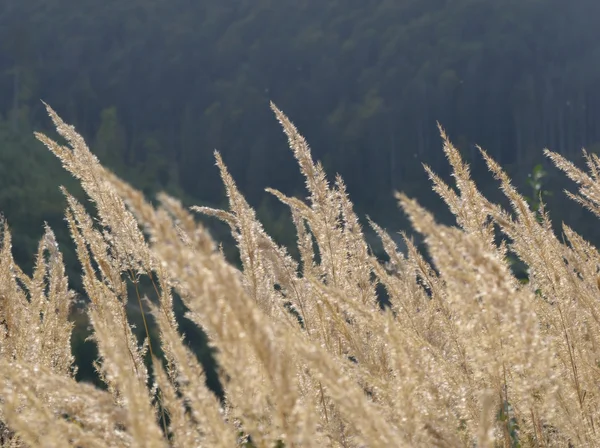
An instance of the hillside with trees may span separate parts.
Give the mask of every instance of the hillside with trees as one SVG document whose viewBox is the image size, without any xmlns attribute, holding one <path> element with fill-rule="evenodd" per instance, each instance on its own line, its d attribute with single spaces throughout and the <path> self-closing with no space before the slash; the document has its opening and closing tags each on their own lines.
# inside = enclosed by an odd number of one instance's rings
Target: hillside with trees
<svg viewBox="0 0 600 448">
<path fill-rule="evenodd" d="M 236 179 L 253 203 L 267 211 L 273 204 L 263 190 L 269 185 L 295 195 L 303 186 L 269 112 L 268 103 L 272 99 L 289 113 L 311 141 L 316 156 L 327 168 L 342 173 L 360 210 L 390 224 L 400 222 L 392 200 L 392 190 L 421 191 L 426 180 L 421 161 L 444 173 L 445 165 L 436 122 L 440 122 L 470 161 L 478 143 L 520 179 L 542 160 L 541 149 L 546 147 L 577 158 L 582 145 L 591 150 L 600 147 L 600 40 L 595 21 L 600 11 L 598 1 L 526 0 L 497 2 L 490 0 L 383 0 L 314 2 L 310 1 L 132 0 L 125 1 L 24 0 L 0 4 L 0 111 L 2 121 L 0 166 L 11 173 L 0 177 L 0 208 L 12 222 L 31 222 L 24 232 L 38 240 L 42 219 L 53 221 L 64 205 L 45 179 L 55 182 L 54 166 L 30 138 L 31 131 L 47 129 L 40 98 L 50 103 L 89 140 L 100 160 L 150 194 L 165 188 L 186 195 L 191 202 L 220 203 L 223 199 L 212 154 L 215 148 L 221 151 Z M 26 218 L 17 198 L 23 194 L 40 202 L 39 212 Z M 277 212 L 268 218 L 277 222 Z"/>
</svg>

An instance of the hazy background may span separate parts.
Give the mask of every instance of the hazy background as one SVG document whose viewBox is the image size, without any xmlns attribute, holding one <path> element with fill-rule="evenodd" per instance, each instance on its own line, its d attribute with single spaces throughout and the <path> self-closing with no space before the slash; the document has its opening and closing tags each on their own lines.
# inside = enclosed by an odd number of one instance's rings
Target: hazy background
<svg viewBox="0 0 600 448">
<path fill-rule="evenodd" d="M 565 199 L 561 189 L 570 185 L 543 160 L 542 149 L 548 147 L 580 163 L 580 147 L 600 151 L 600 2 L 594 0 L 5 0 L 0 1 L 0 208 L 13 229 L 15 258 L 29 271 L 44 220 L 56 230 L 68 263 L 74 288 L 79 288 L 78 268 L 63 218 L 65 203 L 57 188 L 62 183 L 75 193 L 80 192 L 50 153 L 31 136 L 34 130 L 53 133 L 39 99 L 47 101 L 68 122 L 75 125 L 104 164 L 150 195 L 164 189 L 182 198 L 186 204 L 225 205 L 223 190 L 214 164 L 213 150 L 218 148 L 247 199 L 258 209 L 268 231 L 282 244 L 294 244 L 294 235 L 288 212 L 263 190 L 269 186 L 303 198 L 303 182 L 269 105 L 271 99 L 296 123 L 331 176 L 342 173 L 361 217 L 367 214 L 391 231 L 406 229 L 407 223 L 393 200 L 392 190 L 405 190 L 446 220 L 446 209 L 432 192 L 420 162 L 426 162 L 447 179 L 448 174 L 435 121 L 439 121 L 471 164 L 482 189 L 495 199 L 497 186 L 485 170 L 473 145 L 480 144 L 507 169 L 526 194 L 530 193 L 525 179 L 535 165 L 543 164 L 549 175 L 543 180 L 554 195 L 549 197 L 551 216 L 558 226 L 563 219 L 594 241 L 600 241 L 598 222 Z M 226 238 L 222 228 L 213 227 L 217 239 Z"/>
</svg>

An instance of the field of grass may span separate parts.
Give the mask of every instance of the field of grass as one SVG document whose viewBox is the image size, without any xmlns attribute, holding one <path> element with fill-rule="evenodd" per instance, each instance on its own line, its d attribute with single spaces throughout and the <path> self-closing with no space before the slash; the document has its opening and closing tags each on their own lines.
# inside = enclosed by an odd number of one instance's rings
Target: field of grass
<svg viewBox="0 0 600 448">
<path fill-rule="evenodd" d="M 65 144 L 36 135 L 80 183 L 97 210 L 94 217 L 65 189 L 66 219 L 80 263 L 89 304 L 86 309 L 99 355 L 95 365 L 106 389 L 76 382 L 69 316 L 72 301 L 60 250 L 49 227 L 40 242 L 35 271 L 29 278 L 12 259 L 10 223 L 3 222 L 0 250 L 0 442 L 7 447 L 368 447 L 599 447 L 596 426 L 600 420 L 600 253 L 565 223 L 560 236 L 554 233 L 543 203 L 533 205 L 513 187 L 504 170 L 481 149 L 481 155 L 512 206 L 509 211 L 487 200 L 477 189 L 460 154 L 442 131 L 443 150 L 453 170 L 455 186 L 449 186 L 426 166 L 434 188 L 456 217 L 456 227 L 442 225 L 415 200 L 397 192 L 398 203 L 426 244 L 427 258 L 405 234 L 402 251 L 388 232 L 369 221 L 385 250 L 388 260 L 380 261 L 370 249 L 341 177 L 330 183 L 320 164 L 313 160 L 309 146 L 288 118 L 273 105 L 305 180 L 308 193 L 306 201 L 268 190 L 289 208 L 297 233 L 298 260 L 266 233 L 217 152 L 215 157 L 229 200 L 229 211 L 198 207 L 187 210 L 173 197 L 158 195 L 158 207 L 99 163 L 80 135 L 48 106 L 48 112 Z M 207 387 L 203 368 L 184 341 L 172 306 L 175 292 L 189 310 L 185 316 L 204 331 L 215 351 L 225 398 L 220 399 Z M 579 186 L 571 197 L 600 217 L 600 158 L 586 153 L 587 174 L 556 153 L 545 152 L 552 162 Z M 229 225 L 241 256 L 241 269 L 228 263 L 221 249 L 193 213 L 216 217 Z M 132 301 L 139 306 L 147 335 L 150 324 L 158 329 L 160 346 L 138 339 L 126 312 Z M 527 267 L 528 282 L 518 280 L 511 268 L 515 256 Z M 142 281 L 152 285 L 149 297 L 138 286 Z"/>
</svg>

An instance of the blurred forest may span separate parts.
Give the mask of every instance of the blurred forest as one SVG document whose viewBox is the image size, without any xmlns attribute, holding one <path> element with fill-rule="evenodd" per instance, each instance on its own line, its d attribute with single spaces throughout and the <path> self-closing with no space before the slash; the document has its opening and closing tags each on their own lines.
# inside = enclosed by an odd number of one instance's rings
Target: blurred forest
<svg viewBox="0 0 600 448">
<path fill-rule="evenodd" d="M 420 163 L 425 162 L 444 177 L 448 174 L 435 121 L 439 121 L 470 162 L 483 191 L 497 199 L 496 185 L 481 163 L 475 145 L 480 145 L 501 163 L 528 195 L 527 175 L 537 164 L 547 167 L 541 152 L 545 146 L 578 161 L 582 146 L 593 152 L 600 150 L 600 7 L 598 0 L 332 0 L 325 2 L 313 0 L 7 0 L 0 2 L 0 207 L 13 230 L 15 259 L 29 271 L 44 220 L 57 232 L 76 288 L 78 268 L 63 219 L 65 203 L 57 187 L 62 184 L 77 194 L 78 189 L 50 153 L 31 136 L 34 130 L 53 133 L 40 100 L 48 102 L 67 122 L 75 125 L 104 164 L 151 196 L 163 189 L 183 199 L 186 204 L 224 205 L 224 195 L 212 153 L 218 148 L 246 197 L 257 209 L 267 229 L 281 244 L 295 241 L 288 212 L 263 190 L 270 185 L 292 195 L 304 196 L 303 183 L 283 135 L 267 104 L 272 100 L 292 118 L 330 174 L 341 173 L 358 210 L 394 232 L 407 226 L 393 199 L 392 190 L 403 190 L 443 217 L 448 216 L 433 192 Z M 548 167 L 549 210 L 556 225 L 565 220 L 591 240 L 600 242 L 600 230 L 588 213 L 569 203 L 560 190 L 569 184 Z"/>
</svg>

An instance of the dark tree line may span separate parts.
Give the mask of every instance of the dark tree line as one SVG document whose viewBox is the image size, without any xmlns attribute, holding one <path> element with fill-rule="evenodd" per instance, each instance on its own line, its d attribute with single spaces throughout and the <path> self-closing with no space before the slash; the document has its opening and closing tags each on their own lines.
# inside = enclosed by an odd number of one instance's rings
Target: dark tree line
<svg viewBox="0 0 600 448">
<path fill-rule="evenodd" d="M 482 145 L 518 179 L 542 161 L 541 149 L 546 146 L 572 157 L 583 145 L 592 150 L 600 148 L 600 33 L 597 26 L 600 4 L 594 0 L 405 0 L 317 1 L 303 0 L 108 0 L 101 2 L 89 0 L 13 0 L 0 3 L 0 188 L 0 209 L 23 230 L 16 243 L 21 259 L 34 248 L 43 220 L 58 222 L 64 204 L 56 189 L 57 181 L 67 182 L 56 164 L 30 136 L 33 129 L 44 130 L 49 126 L 39 99 L 47 101 L 69 122 L 76 124 L 103 162 L 150 194 L 165 188 L 191 202 L 220 203 L 222 192 L 213 161 L 213 148 L 220 150 L 237 181 L 271 226 L 284 235 L 288 230 L 263 187 L 272 186 L 291 194 L 303 194 L 302 181 L 267 104 L 272 99 L 293 118 L 331 174 L 341 172 L 359 209 L 385 224 L 400 227 L 391 191 L 398 188 L 419 196 L 428 185 L 420 163 L 424 161 L 443 174 L 447 172 L 436 124 L 438 120 L 477 169 L 475 143 Z"/>
</svg>

